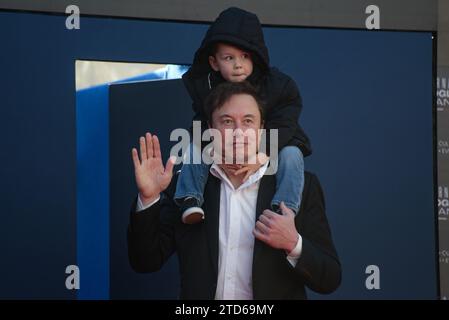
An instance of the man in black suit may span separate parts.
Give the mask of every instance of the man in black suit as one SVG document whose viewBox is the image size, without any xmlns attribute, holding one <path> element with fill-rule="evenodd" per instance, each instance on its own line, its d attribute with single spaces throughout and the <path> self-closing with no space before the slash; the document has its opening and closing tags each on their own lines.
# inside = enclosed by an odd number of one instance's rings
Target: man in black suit
<svg viewBox="0 0 449 320">
<path fill-rule="evenodd" d="M 331 293 L 339 286 L 341 279 L 341 267 L 332 239 L 325 212 L 323 193 L 316 175 L 306 172 L 301 207 L 297 216 L 282 203 L 280 214 L 269 210 L 271 200 L 275 191 L 276 183 L 274 175 L 265 175 L 268 163 L 260 164 L 258 170 L 245 180 L 245 173 L 237 174 L 235 164 L 226 165 L 216 161 L 211 167 L 204 193 L 203 209 L 206 217 L 202 223 L 192 225 L 182 224 L 180 210 L 173 201 L 177 178 L 172 179 L 173 159 L 169 159 L 164 169 L 158 138 L 148 133 L 140 139 L 140 160 L 136 149 L 131 150 L 139 194 L 131 210 L 128 232 L 128 248 L 130 264 L 136 272 L 153 272 L 159 270 L 175 250 L 178 254 L 181 277 L 180 299 L 306 299 L 305 285 L 318 293 Z M 225 83 L 217 87 L 210 95 L 205 105 L 208 113 L 210 127 L 221 132 L 221 154 L 225 156 L 232 150 L 233 160 L 239 153 L 246 163 L 256 155 L 260 136 L 246 134 L 263 127 L 263 116 L 259 99 L 252 86 L 244 83 Z M 226 141 L 225 129 L 232 129 L 232 141 Z"/>
</svg>

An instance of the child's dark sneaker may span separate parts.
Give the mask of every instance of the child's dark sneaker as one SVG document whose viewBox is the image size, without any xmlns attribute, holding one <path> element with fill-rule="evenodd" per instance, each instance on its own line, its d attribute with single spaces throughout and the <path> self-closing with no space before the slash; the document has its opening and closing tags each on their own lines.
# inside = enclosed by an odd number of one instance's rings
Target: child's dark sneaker
<svg viewBox="0 0 449 320">
<path fill-rule="evenodd" d="M 189 197 L 188 197 L 182 202 L 181 206 L 182 218 L 183 223 L 188 224 L 195 224 L 201 222 L 204 218 L 204 211 L 199 207 L 198 202 L 195 198 Z"/>
<path fill-rule="evenodd" d="M 272 204 L 272 211 L 276 213 L 281 215 L 283 214 L 281 209 L 279 205 L 275 204 Z"/>
</svg>

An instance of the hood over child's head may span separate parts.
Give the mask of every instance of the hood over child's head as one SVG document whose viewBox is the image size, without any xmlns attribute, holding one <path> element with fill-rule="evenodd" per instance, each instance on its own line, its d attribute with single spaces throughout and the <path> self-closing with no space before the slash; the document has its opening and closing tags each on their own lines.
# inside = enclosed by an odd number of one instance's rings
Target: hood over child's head
<svg viewBox="0 0 449 320">
<path fill-rule="evenodd" d="M 223 11 L 211 25 L 208 30 L 201 44 L 200 48 L 196 51 L 193 63 L 190 72 L 192 77 L 199 77 L 212 71 L 220 71 L 225 80 L 233 82 L 244 81 L 238 77 L 246 78 L 255 70 L 263 73 L 269 70 L 269 59 L 268 50 L 265 44 L 262 28 L 258 17 L 252 13 L 236 7 L 232 7 Z M 248 53 L 252 66 L 250 74 L 235 72 L 236 78 L 232 78 L 232 71 L 229 79 L 226 79 L 227 73 L 223 74 L 222 69 L 217 64 L 211 63 L 210 56 L 217 62 L 217 53 L 223 53 L 223 49 L 231 50 L 237 57 L 243 59 L 237 62 L 245 63 Z"/>
</svg>

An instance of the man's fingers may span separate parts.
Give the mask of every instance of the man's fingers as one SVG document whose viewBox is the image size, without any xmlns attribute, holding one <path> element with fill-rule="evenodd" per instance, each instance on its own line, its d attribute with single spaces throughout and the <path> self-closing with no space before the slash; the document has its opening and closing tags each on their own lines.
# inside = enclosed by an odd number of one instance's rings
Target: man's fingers
<svg viewBox="0 0 449 320">
<path fill-rule="evenodd" d="M 276 219 L 280 216 L 279 215 L 270 210 L 266 209 L 263 211 L 263 215 L 264 215 L 271 220 L 272 219 Z"/>
<path fill-rule="evenodd" d="M 270 231 L 270 228 L 268 227 L 263 223 L 261 221 L 257 221 L 256 224 L 256 229 L 266 235 L 268 235 Z"/>
<path fill-rule="evenodd" d="M 165 169 L 165 174 L 169 174 L 171 176 L 173 174 L 173 170 L 176 159 L 174 156 L 171 156 L 167 161 Z"/>
<path fill-rule="evenodd" d="M 260 230 L 254 229 L 253 231 L 253 235 L 259 240 L 264 242 L 268 242 L 268 237 L 259 231 Z"/>
<path fill-rule="evenodd" d="M 157 136 L 155 135 L 153 135 L 153 154 L 155 158 L 161 158 L 161 153 L 160 144 Z"/>
<path fill-rule="evenodd" d="M 293 210 L 287 207 L 283 201 L 282 201 L 280 205 L 280 208 L 284 216 L 285 215 L 294 215 Z"/>
<path fill-rule="evenodd" d="M 269 227 L 271 227 L 271 218 L 270 220 L 267 216 L 263 215 L 260 215 L 259 217 L 259 221 L 260 221 L 265 225 Z"/>
<path fill-rule="evenodd" d="M 140 137 L 139 142 L 140 146 L 140 150 L 141 160 L 142 162 L 146 160 L 147 160 L 147 153 L 145 139 L 144 137 Z"/>
<path fill-rule="evenodd" d="M 138 155 L 137 149 L 135 148 L 133 148 L 132 151 L 132 157 L 135 170 L 136 169 L 140 166 L 140 161 Z"/>
<path fill-rule="evenodd" d="M 154 158 L 153 157 L 153 140 L 151 134 L 147 132 L 146 135 L 146 141 L 147 155 L 148 159 Z"/>
</svg>

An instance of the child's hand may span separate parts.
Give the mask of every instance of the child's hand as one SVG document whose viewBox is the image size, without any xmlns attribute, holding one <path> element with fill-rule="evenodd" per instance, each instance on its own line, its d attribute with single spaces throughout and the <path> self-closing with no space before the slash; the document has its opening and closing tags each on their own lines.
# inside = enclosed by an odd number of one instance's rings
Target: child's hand
<svg viewBox="0 0 449 320">
<path fill-rule="evenodd" d="M 221 164 L 220 167 L 225 170 L 227 174 L 230 174 L 234 175 L 236 171 L 242 168 L 242 165 L 234 164 Z"/>
<path fill-rule="evenodd" d="M 243 182 L 244 182 L 254 173 L 269 160 L 265 153 L 259 153 L 256 157 L 256 161 L 255 163 L 251 163 L 255 161 L 248 161 L 252 164 L 241 165 L 243 167 L 239 169 L 234 172 L 234 175 L 239 175 L 245 173 L 246 173 L 245 177 L 243 178 Z"/>
</svg>

